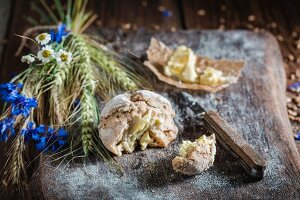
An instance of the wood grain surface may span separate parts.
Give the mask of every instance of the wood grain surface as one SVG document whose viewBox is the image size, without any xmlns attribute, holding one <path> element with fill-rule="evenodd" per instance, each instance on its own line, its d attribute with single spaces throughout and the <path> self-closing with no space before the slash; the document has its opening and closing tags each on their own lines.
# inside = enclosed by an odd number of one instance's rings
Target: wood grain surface
<svg viewBox="0 0 300 200">
<path fill-rule="evenodd" d="M 179 0 L 121 0 L 90 0 L 90 9 L 94 10 L 98 15 L 98 19 L 94 25 L 103 28 L 116 28 L 116 31 L 121 35 L 131 31 L 149 29 L 158 31 L 163 30 L 175 31 L 182 29 L 237 29 L 246 29 L 255 32 L 262 32 L 266 30 L 272 32 L 279 42 L 286 68 L 288 81 L 296 81 L 299 77 L 294 78 L 297 73 L 297 69 L 300 73 L 299 60 L 300 51 L 295 44 L 300 34 L 299 13 L 299 1 L 295 0 L 286 1 L 282 0 L 212 0 L 208 1 L 202 0 L 191 0 L 187 1 Z M 20 63 L 20 57 L 15 57 L 15 53 L 20 41 L 14 34 L 22 34 L 26 28 L 33 26 L 26 20 L 26 16 L 34 17 L 35 13 L 30 8 L 30 3 L 37 0 L 11 0 L 13 1 L 2 0 L 0 4 L 0 15 L 3 16 L 0 20 L 0 34 L 1 36 L 0 49 L 2 48 L 0 62 L 0 82 L 9 81 L 12 75 L 23 70 L 27 66 Z M 172 13 L 170 17 L 164 17 L 161 12 L 165 9 Z M 294 133 L 300 128 L 299 122 L 293 122 Z M 0 167 L 3 162 L 3 153 L 0 153 Z M 289 155 L 294 153 L 291 149 Z M 254 90 L 260 90 L 259 86 Z M 298 143 L 298 149 L 300 149 L 300 143 Z M 41 21 L 38 17 L 36 21 Z M 283 105 L 285 105 L 285 101 L 282 101 Z"/>
<path fill-rule="evenodd" d="M 30 13 L 30 8 L 29 10 L 30 5 L 28 2 L 24 1 L 16 1 L 12 10 L 10 21 L 8 29 L 6 49 L 3 53 L 3 59 L 1 63 L 2 67 L 1 65 L 0 71 L 1 69 L 0 82 L 2 82 L 0 83 L 9 81 L 15 74 L 20 72 L 23 71 L 23 70 L 26 65 L 23 65 L 20 61 L 20 57 L 16 57 L 15 54 L 17 50 L 21 40 L 14 34 L 17 34 L 22 35 L 22 34 L 26 29 L 28 25 L 28 21 L 26 24 L 26 20 L 24 16 L 29 13 Z"/>
<path fill-rule="evenodd" d="M 300 199 L 300 193 L 300 165 L 296 148 L 292 135 L 285 105 L 285 73 L 278 44 L 271 34 L 256 34 L 245 31 L 231 31 L 227 32 L 211 31 L 199 31 L 168 33 L 158 33 L 141 31 L 134 34 L 130 34 L 121 40 L 126 40 L 126 46 L 139 57 L 143 57 L 151 37 L 155 36 L 173 47 L 179 44 L 186 44 L 200 54 L 218 59 L 222 58 L 231 59 L 244 59 L 247 64 L 238 83 L 231 86 L 215 94 L 202 92 L 188 91 L 193 95 L 192 100 L 198 102 L 207 109 L 215 110 L 262 155 L 268 161 L 264 179 L 257 182 L 250 179 L 235 158 L 231 157 L 229 153 L 221 147 L 217 146 L 217 157 L 213 167 L 197 176 L 187 177 L 174 172 L 171 166 L 171 162 L 178 150 L 178 145 L 182 139 L 193 139 L 199 136 L 201 131 L 200 122 L 193 111 L 187 108 L 188 104 L 177 96 L 179 90 L 155 80 L 153 76 L 149 75 L 149 79 L 154 79 L 157 90 L 171 101 L 177 114 L 175 121 L 179 128 L 179 138 L 166 149 L 158 149 L 152 148 L 145 151 L 138 151 L 132 154 L 126 154 L 117 158 L 126 173 L 123 177 L 108 168 L 103 162 L 91 162 L 83 164 L 74 164 L 57 166 L 50 162 L 46 162 L 38 175 L 33 182 L 35 193 L 39 198 L 50 199 L 151 199 L 246 199 L 254 198 L 261 199 Z"/>
<path fill-rule="evenodd" d="M 8 41 L 6 37 L 8 32 L 8 25 L 10 21 L 9 19 L 10 15 L 11 7 L 11 1 L 9 0 L 2 0 L 4 1 L 0 1 L 0 64 L 1 64 L 3 59 L 3 52 L 5 51 L 6 45 Z M 2 170 L 5 158 L 5 157 L 3 153 L 0 153 L 0 170 L 1 168 Z M 4 152 L 5 147 L 2 145 L 0 145 L 0 152 Z M 1 65 L 0 65 L 0 69 L 1 69 Z M 1 103 L 0 106 L 1 108 Z M 1 186 L 0 189 L 1 191 Z"/>
</svg>

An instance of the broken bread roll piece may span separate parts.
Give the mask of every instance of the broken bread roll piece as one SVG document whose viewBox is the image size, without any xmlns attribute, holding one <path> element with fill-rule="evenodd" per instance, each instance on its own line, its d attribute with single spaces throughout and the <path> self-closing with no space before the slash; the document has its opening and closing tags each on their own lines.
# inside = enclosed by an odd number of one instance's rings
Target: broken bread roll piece
<svg viewBox="0 0 300 200">
<path fill-rule="evenodd" d="M 215 144 L 216 142 L 215 135 L 213 134 L 207 137 L 204 135 L 197 139 L 193 142 L 189 141 L 185 141 L 180 145 L 178 157 L 177 155 L 172 161 L 172 165 L 174 170 L 183 174 L 189 175 L 193 175 L 198 174 L 205 170 L 206 170 L 213 165 L 216 152 L 216 148 Z"/>
<path fill-rule="evenodd" d="M 101 119 L 99 127 L 100 138 L 107 149 L 116 155 L 121 156 L 122 152 L 131 153 L 135 150 L 138 144 L 143 151 L 149 146 L 154 147 L 167 147 L 169 143 L 176 139 L 178 130 L 173 120 L 175 113 L 169 101 L 165 97 L 153 92 L 145 90 L 137 90 L 139 91 L 130 92 L 118 95 L 111 99 L 105 106 L 101 114 Z"/>
</svg>

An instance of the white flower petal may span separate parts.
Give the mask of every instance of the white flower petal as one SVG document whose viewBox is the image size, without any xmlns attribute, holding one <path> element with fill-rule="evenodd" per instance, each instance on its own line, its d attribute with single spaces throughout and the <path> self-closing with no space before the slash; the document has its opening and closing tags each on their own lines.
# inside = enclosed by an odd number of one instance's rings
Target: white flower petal
<svg viewBox="0 0 300 200">
<path fill-rule="evenodd" d="M 35 39 L 39 44 L 44 45 L 48 44 L 51 40 L 51 35 L 47 33 L 42 33 L 38 35 Z"/>
<path fill-rule="evenodd" d="M 35 60 L 35 58 L 34 57 L 30 55 L 25 55 L 27 56 L 22 56 L 21 61 L 23 62 L 27 62 L 25 63 L 30 64 L 34 62 Z"/>
<path fill-rule="evenodd" d="M 46 63 L 50 61 L 51 61 L 52 58 L 55 58 L 55 53 L 53 49 L 49 46 L 46 46 L 42 48 L 37 54 L 38 59 L 44 63 Z"/>
<path fill-rule="evenodd" d="M 72 59 L 72 53 L 65 51 L 61 49 L 60 49 L 56 56 L 57 63 L 61 63 L 70 64 L 70 63 Z"/>
</svg>

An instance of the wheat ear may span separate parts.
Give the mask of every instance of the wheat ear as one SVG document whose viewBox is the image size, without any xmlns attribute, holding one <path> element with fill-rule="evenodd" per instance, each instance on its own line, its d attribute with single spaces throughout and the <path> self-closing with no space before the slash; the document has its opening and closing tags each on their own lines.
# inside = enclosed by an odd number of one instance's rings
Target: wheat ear
<svg viewBox="0 0 300 200">
<path fill-rule="evenodd" d="M 5 169 L 3 179 L 3 184 L 6 186 L 11 184 L 14 185 L 21 185 L 22 176 L 26 176 L 26 172 L 24 163 L 23 152 L 25 151 L 24 136 L 22 135 L 18 135 L 13 142 L 12 146 L 9 152 L 8 153 L 8 158 L 4 168 Z"/>
<path fill-rule="evenodd" d="M 87 156 L 91 150 L 92 152 L 94 148 L 93 141 L 93 131 L 97 125 L 98 119 L 97 105 L 94 104 L 95 99 L 94 99 L 96 83 L 93 71 L 93 66 L 89 52 L 85 42 L 78 37 L 74 36 L 74 40 L 76 41 L 76 51 L 81 52 L 80 57 L 77 68 L 78 68 L 77 74 L 80 84 L 82 88 L 82 92 L 80 100 L 81 110 L 81 137 L 84 154 Z"/>
</svg>

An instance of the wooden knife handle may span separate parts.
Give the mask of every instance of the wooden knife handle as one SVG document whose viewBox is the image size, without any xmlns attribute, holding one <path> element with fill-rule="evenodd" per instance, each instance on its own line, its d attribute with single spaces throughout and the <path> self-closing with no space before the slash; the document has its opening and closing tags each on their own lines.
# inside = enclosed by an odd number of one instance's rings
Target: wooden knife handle
<svg viewBox="0 0 300 200">
<path fill-rule="evenodd" d="M 205 124 L 212 132 L 216 134 L 217 139 L 220 144 L 230 151 L 233 156 L 237 157 L 249 175 L 253 178 L 261 180 L 263 178 L 265 169 L 267 164 L 266 160 L 246 142 L 244 138 L 230 127 L 228 123 L 223 119 L 221 117 L 217 112 L 209 111 L 204 115 L 203 120 Z"/>
</svg>

